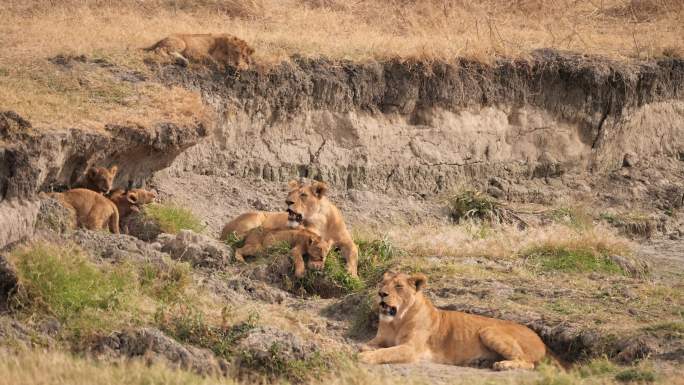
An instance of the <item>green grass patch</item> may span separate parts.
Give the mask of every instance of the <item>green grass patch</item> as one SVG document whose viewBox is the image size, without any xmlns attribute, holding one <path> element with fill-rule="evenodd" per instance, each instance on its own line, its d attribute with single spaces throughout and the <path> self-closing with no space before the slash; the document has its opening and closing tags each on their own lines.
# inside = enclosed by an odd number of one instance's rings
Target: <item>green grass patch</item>
<svg viewBox="0 0 684 385">
<path fill-rule="evenodd" d="M 578 248 L 559 246 L 544 245 L 531 248 L 523 252 L 523 256 L 540 270 L 545 271 L 558 271 L 572 273 L 597 272 L 611 274 L 622 274 L 626 273 L 621 268 L 606 255 L 589 248 Z"/>
<path fill-rule="evenodd" d="M 39 243 L 31 247 L 14 252 L 11 257 L 17 268 L 20 280 L 25 291 L 23 299 L 19 299 L 22 306 L 38 312 L 52 315 L 71 327 L 87 329 L 99 327 L 111 321 L 111 316 L 124 310 L 131 301 L 136 291 L 135 281 L 131 280 L 132 270 L 129 266 L 114 267 L 109 269 L 100 268 L 89 262 L 80 249 L 73 247 L 60 247 Z"/>
<path fill-rule="evenodd" d="M 309 382 L 311 380 L 320 380 L 324 374 L 331 369 L 335 359 L 332 355 L 316 352 L 306 359 L 292 359 L 283 354 L 281 345 L 277 343 L 273 343 L 270 347 L 267 355 L 258 355 L 243 351 L 239 353 L 240 369 L 243 375 L 250 379 L 252 378 L 255 372 L 264 376 L 272 382 L 280 382 L 277 380 L 284 379 L 290 383 L 300 384 Z"/>
<path fill-rule="evenodd" d="M 662 322 L 644 327 L 641 329 L 651 334 L 660 335 L 667 338 L 672 340 L 684 338 L 684 321 L 673 321 L 669 322 Z"/>
<path fill-rule="evenodd" d="M 155 321 L 162 331 L 180 341 L 211 350 L 217 356 L 230 360 L 237 352 L 235 348 L 236 342 L 245 337 L 250 330 L 256 327 L 259 316 L 255 313 L 251 314 L 246 321 L 230 326 L 215 326 L 208 323 L 205 319 L 203 313 L 191 306 L 178 305 L 169 307 L 160 307 L 155 314 Z"/>
<path fill-rule="evenodd" d="M 224 241 L 227 245 L 234 249 L 240 248 L 244 246 L 245 242 L 245 238 L 240 238 L 237 234 L 236 232 L 231 232 L 228 236 Z"/>
<path fill-rule="evenodd" d="M 634 368 L 631 368 L 621 371 L 614 376 L 616 380 L 621 382 L 625 382 L 648 383 L 655 382 L 657 378 L 655 372 L 649 369 Z"/>
<path fill-rule="evenodd" d="M 184 296 L 185 290 L 192 282 L 190 265 L 186 263 L 169 260 L 164 260 L 164 263 L 146 262 L 142 264 L 139 269 L 139 276 L 140 286 L 143 293 L 155 299 L 164 303 L 173 303 L 181 300 Z"/>
<path fill-rule="evenodd" d="M 327 297 L 338 296 L 362 291 L 369 287 L 374 287 L 379 281 L 383 273 L 396 261 L 397 257 L 404 255 L 404 251 L 396 247 L 387 238 L 371 240 L 361 239 L 355 240 L 358 247 L 358 278 L 353 277 L 348 274 L 345 260 L 338 251 L 331 251 L 326 260 L 323 270 L 319 271 L 307 270 L 306 275 L 298 282 L 307 293 L 315 293 Z"/>
<path fill-rule="evenodd" d="M 198 233 L 202 231 L 204 227 L 199 219 L 188 209 L 172 204 L 150 204 L 145 207 L 145 215 L 148 217 L 153 219 L 159 223 L 161 230 L 167 233 L 175 234 L 184 229 L 191 230 Z"/>
<path fill-rule="evenodd" d="M 454 222 L 459 223 L 462 221 L 471 219 L 482 220 L 488 220 L 491 222 L 499 222 L 501 214 L 503 209 L 498 201 L 476 190 L 465 189 L 457 192 L 447 199 L 447 210 L 450 217 Z"/>
<path fill-rule="evenodd" d="M 608 375 L 616 372 L 619 369 L 616 365 L 606 358 L 598 358 L 590 361 L 576 368 L 576 371 L 580 377 L 585 378 Z"/>
</svg>

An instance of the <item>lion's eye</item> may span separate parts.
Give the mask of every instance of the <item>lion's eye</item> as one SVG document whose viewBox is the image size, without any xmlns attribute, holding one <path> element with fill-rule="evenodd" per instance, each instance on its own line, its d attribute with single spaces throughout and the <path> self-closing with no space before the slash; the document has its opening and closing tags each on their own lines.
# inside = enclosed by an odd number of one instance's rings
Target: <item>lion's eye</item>
<svg viewBox="0 0 684 385">
<path fill-rule="evenodd" d="M 305 198 L 307 197 L 307 194 L 302 193 L 301 195 L 300 193 L 300 197 Z"/>
</svg>

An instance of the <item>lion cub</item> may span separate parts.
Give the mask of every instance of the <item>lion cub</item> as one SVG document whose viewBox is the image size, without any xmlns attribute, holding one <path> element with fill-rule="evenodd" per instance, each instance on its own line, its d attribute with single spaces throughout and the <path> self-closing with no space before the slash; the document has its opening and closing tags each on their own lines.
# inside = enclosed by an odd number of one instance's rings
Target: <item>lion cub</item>
<svg viewBox="0 0 684 385">
<path fill-rule="evenodd" d="M 301 229 L 295 229 L 272 231 L 264 231 L 260 227 L 249 232 L 245 238 L 243 247 L 236 249 L 235 256 L 236 260 L 244 261 L 244 256 L 249 256 L 258 255 L 264 252 L 266 248 L 272 247 L 280 243 L 286 242 L 290 245 L 295 267 L 295 276 L 299 278 L 303 277 L 305 272 L 305 267 L 303 255 L 307 254 L 309 258 L 308 263 L 308 267 L 314 269 L 322 269 L 324 265 L 326 257 L 331 247 L 331 241 L 324 241 L 317 235 L 307 230 Z"/>
<path fill-rule="evenodd" d="M 94 191 L 106 194 L 109 193 L 113 185 L 114 179 L 118 171 L 118 167 L 115 165 L 109 168 L 102 167 L 92 167 L 88 169 L 85 175 L 85 181 L 83 187 Z"/>
<path fill-rule="evenodd" d="M 126 191 L 122 189 L 117 189 L 110 195 L 109 199 L 115 203 L 118 209 L 120 220 L 122 220 L 132 213 L 139 213 L 143 205 L 151 203 L 156 199 L 156 193 L 153 191 L 149 191 L 142 189 L 133 189 Z"/>
<path fill-rule="evenodd" d="M 255 51 L 245 41 L 229 34 L 174 34 L 161 40 L 151 47 L 144 49 L 167 57 L 171 56 L 176 58 L 178 63 L 184 66 L 188 66 L 190 61 L 202 63 L 216 63 L 224 66 L 229 65 L 239 69 L 244 70 L 248 68 L 251 61 L 251 56 Z"/>
<path fill-rule="evenodd" d="M 60 193 L 55 193 L 49 194 L 61 202 L 68 210 L 72 212 L 76 219 L 76 226 L 83 227 L 92 230 L 100 230 L 108 227 L 112 233 L 119 234 L 119 213 L 115 204 L 107 198 L 97 192 L 90 190 L 81 188 L 77 188 Z"/>
<path fill-rule="evenodd" d="M 132 213 L 140 213 L 143 205 L 151 203 L 156 199 L 156 193 L 152 191 L 148 191 L 143 189 L 133 189 L 126 191 L 122 189 L 118 189 L 113 191 L 109 198 L 117 207 L 119 214 L 119 220 L 121 229 L 125 234 L 129 234 L 128 224 L 126 220 Z"/>
</svg>

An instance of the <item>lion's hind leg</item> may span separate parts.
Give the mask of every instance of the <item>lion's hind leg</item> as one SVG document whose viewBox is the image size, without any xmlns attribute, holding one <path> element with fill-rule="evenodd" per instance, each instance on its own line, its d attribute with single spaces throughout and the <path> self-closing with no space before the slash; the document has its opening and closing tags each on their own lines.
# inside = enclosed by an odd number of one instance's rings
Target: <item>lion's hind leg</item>
<svg viewBox="0 0 684 385">
<path fill-rule="evenodd" d="M 494 363 L 493 368 L 495 370 L 528 369 L 534 369 L 535 365 L 526 356 L 524 351 L 516 339 L 504 331 L 500 331 L 497 327 L 489 327 L 480 331 L 479 336 L 483 344 L 489 349 L 502 356 L 505 359 Z"/>
</svg>

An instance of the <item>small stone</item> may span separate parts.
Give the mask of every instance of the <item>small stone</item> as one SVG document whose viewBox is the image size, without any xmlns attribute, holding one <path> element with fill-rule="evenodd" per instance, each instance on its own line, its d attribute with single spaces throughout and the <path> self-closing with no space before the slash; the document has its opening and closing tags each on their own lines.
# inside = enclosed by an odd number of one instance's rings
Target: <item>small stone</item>
<svg viewBox="0 0 684 385">
<path fill-rule="evenodd" d="M 628 152 L 624 154 L 623 159 L 622 166 L 625 167 L 633 167 L 637 165 L 639 160 L 638 159 L 637 155 L 633 152 Z"/>
</svg>

